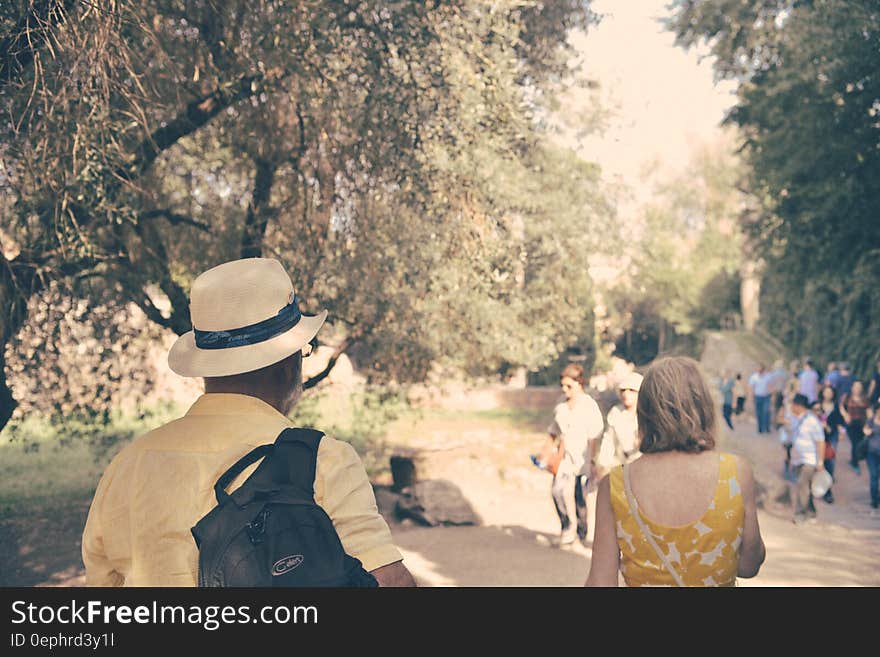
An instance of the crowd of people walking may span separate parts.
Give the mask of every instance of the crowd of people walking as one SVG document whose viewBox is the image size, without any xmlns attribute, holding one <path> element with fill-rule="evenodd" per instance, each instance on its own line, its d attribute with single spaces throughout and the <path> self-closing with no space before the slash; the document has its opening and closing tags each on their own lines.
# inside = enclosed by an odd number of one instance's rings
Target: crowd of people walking
<svg viewBox="0 0 880 657">
<path fill-rule="evenodd" d="M 733 586 L 737 577 L 755 577 L 764 560 L 765 550 L 758 526 L 754 479 L 747 460 L 715 449 L 718 429 L 710 390 L 697 362 L 686 357 L 660 358 L 648 368 L 644 376 L 634 371 L 621 378 L 617 386 L 618 402 L 609 409 L 604 422 L 598 405 L 585 389 L 584 371 L 577 363 L 566 366 L 559 377 L 563 396 L 555 408 L 544 447 L 532 458 L 535 465 L 552 473 L 551 494 L 560 522 L 559 548 L 579 540 L 589 547 L 586 496 L 596 490 L 595 532 L 588 586 L 617 586 L 619 574 L 628 585 Z M 725 401 L 725 420 L 732 414 L 735 391 L 729 384 Z M 565 502 L 574 487 L 575 522 L 570 516 Z"/>
<path fill-rule="evenodd" d="M 783 475 L 794 483 L 795 522 L 802 522 L 816 516 L 809 482 L 818 470 L 825 469 L 832 483 L 822 495 L 826 503 L 833 504 L 835 500 L 832 488 L 841 446 L 848 443 L 848 457 L 846 462 L 856 475 L 862 476 L 862 461 L 867 464 L 871 509 L 880 509 L 880 428 L 875 427 L 880 403 L 880 359 L 867 383 L 855 378 L 850 363 L 829 362 L 822 375 L 811 358 L 792 361 L 786 370 L 782 361 L 776 361 L 771 371 L 761 363 L 748 380 L 748 388 L 737 391 L 737 384 L 743 377 L 724 372 L 719 385 L 725 422 L 733 429 L 732 418 L 743 414 L 747 397 L 752 398 L 758 434 L 770 434 L 775 430 L 784 449 Z M 732 407 L 736 395 L 736 409 Z"/>
<path fill-rule="evenodd" d="M 214 586 L 274 584 L 273 577 L 287 577 L 283 586 L 415 586 L 378 506 L 364 466 L 351 446 L 317 432 L 293 427 L 288 415 L 302 394 L 302 360 L 312 354 L 327 314 L 303 315 L 290 276 L 276 259 L 251 258 L 225 263 L 201 274 L 192 285 L 191 302 L 194 329 L 174 342 L 167 361 L 180 376 L 204 378 L 205 392 L 182 418 L 155 429 L 123 448 L 108 466 L 96 490 L 83 534 L 82 551 L 88 585 Z M 628 585 L 733 586 L 738 577 L 755 577 L 766 557 L 758 523 L 753 472 L 746 459 L 717 449 L 719 424 L 710 388 L 697 362 L 687 357 L 664 357 L 652 362 L 643 375 L 633 372 L 618 381 L 618 401 L 605 416 L 586 390 L 583 367 L 570 363 L 560 375 L 563 398 L 555 408 L 544 449 L 532 461 L 553 474 L 551 494 L 560 522 L 559 546 L 588 540 L 587 494 L 596 490 L 595 537 L 587 586 L 616 586 L 620 575 Z M 734 413 L 742 414 L 748 394 L 754 398 L 759 434 L 771 432 L 771 408 L 788 445 L 788 464 L 795 481 L 795 521 L 806 522 L 816 512 L 812 496 L 817 472 L 823 469 L 833 476 L 837 447 L 844 432 L 852 443 L 850 464 L 857 472 L 865 459 L 870 469 L 872 505 L 877 508 L 880 427 L 874 427 L 880 390 L 880 362 L 866 390 L 845 365 L 830 367 L 822 380 L 809 359 L 786 370 L 778 362 L 769 373 L 763 365 L 744 383 L 726 374 L 721 384 L 724 420 L 731 427 Z M 321 526 L 305 523 L 314 538 L 292 546 L 301 512 L 312 513 L 320 506 Z M 566 498 L 574 489 L 575 520 L 570 519 Z"/>
</svg>

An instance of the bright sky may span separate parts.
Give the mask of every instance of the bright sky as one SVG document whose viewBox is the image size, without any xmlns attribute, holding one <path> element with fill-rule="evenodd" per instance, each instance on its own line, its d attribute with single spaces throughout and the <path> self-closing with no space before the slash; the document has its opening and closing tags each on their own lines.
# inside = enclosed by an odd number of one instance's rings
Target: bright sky
<svg viewBox="0 0 880 657">
<path fill-rule="evenodd" d="M 591 6 L 604 19 L 587 34 L 579 34 L 571 39 L 583 59 L 585 75 L 599 82 L 600 103 L 609 113 L 604 134 L 585 137 L 580 141 L 578 151 L 585 159 L 600 163 L 607 180 L 623 183 L 632 189 L 638 199 L 647 192 L 640 183 L 643 171 L 672 172 L 684 166 L 692 150 L 697 144 L 715 140 L 719 133 L 718 123 L 735 100 L 733 83 L 714 84 L 710 58 L 699 62 L 699 53 L 674 46 L 674 34 L 665 30 L 656 19 L 668 15 L 667 0 L 594 0 Z M 588 101 L 583 98 L 573 100 L 568 110 Z"/>
</svg>

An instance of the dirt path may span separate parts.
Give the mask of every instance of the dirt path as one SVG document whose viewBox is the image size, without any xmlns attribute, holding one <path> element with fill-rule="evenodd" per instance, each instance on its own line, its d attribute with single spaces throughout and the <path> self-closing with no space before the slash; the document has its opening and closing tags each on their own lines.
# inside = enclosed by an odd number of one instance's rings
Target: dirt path
<svg viewBox="0 0 880 657">
<path fill-rule="evenodd" d="M 91 499 L 79 499 L 65 506 L 46 510 L 39 518 L 29 514 L 5 513 L 0 516 L 0 586 L 85 586 L 85 579 L 81 556 L 81 537 Z"/>
<path fill-rule="evenodd" d="M 391 525 L 396 541 L 405 554 L 406 562 L 421 585 L 456 586 L 580 586 L 589 571 L 590 549 L 577 546 L 560 550 L 549 546 L 559 527 L 549 495 L 549 476 L 523 463 L 541 432 L 517 438 L 489 431 L 477 435 L 457 434 L 458 446 L 450 448 L 445 473 L 443 464 L 434 466 L 446 478 L 456 484 L 484 521 L 484 526 L 423 528 L 397 524 Z M 880 515 L 870 511 L 866 471 L 859 478 L 841 462 L 838 467 L 834 506 L 818 500 L 819 522 L 796 527 L 791 521 L 790 509 L 772 499 L 786 488 L 781 475 L 781 450 L 773 437 L 756 435 L 750 420 L 744 419 L 725 436 L 724 449 L 745 455 L 753 464 L 759 481 L 767 490 L 765 508 L 759 512 L 759 520 L 769 556 L 757 578 L 738 582 L 744 586 L 837 586 L 880 585 Z M 422 436 L 431 437 L 431 427 L 425 427 Z M 842 457 L 848 456 L 848 445 L 842 445 Z"/>
</svg>

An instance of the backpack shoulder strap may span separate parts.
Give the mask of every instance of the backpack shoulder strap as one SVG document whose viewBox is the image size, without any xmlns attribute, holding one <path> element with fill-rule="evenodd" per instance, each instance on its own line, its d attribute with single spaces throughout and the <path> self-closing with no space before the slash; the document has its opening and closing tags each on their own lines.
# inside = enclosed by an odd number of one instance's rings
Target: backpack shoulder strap
<svg viewBox="0 0 880 657">
<path fill-rule="evenodd" d="M 232 500 L 240 507 L 253 501 L 256 497 L 275 492 L 282 486 L 291 489 L 296 497 L 314 501 L 314 484 L 318 447 L 324 434 L 314 430 L 298 428 L 287 428 L 280 433 L 274 443 L 261 445 L 247 453 L 227 470 L 215 484 L 215 493 L 219 504 Z M 260 464 L 241 486 L 232 493 L 227 493 L 226 489 L 247 467 L 260 460 Z"/>
<path fill-rule="evenodd" d="M 314 500 L 314 484 L 316 473 L 318 449 L 324 434 L 318 430 L 299 428 L 287 428 L 280 433 L 275 442 L 275 448 L 273 458 L 273 481 L 293 488 L 298 494 L 307 499 Z"/>
</svg>

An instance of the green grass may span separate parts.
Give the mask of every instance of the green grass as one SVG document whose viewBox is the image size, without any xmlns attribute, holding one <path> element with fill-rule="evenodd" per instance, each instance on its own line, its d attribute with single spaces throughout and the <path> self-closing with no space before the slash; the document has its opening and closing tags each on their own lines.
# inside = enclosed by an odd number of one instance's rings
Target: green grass
<svg viewBox="0 0 880 657">
<path fill-rule="evenodd" d="M 34 417 L 4 430 L 0 435 L 0 517 L 31 513 L 47 515 L 90 499 L 105 468 L 115 454 L 135 437 L 180 415 L 186 410 L 170 404 L 151 409 L 142 415 L 118 415 L 104 425 L 91 425 L 74 421 L 62 426 Z M 386 473 L 388 466 L 387 434 L 405 425 L 435 422 L 452 423 L 466 427 L 493 425 L 513 430 L 530 431 L 543 429 L 547 421 L 547 412 L 527 409 L 498 409 L 466 412 L 437 409 L 411 409 L 394 402 L 382 402 L 370 396 L 359 395 L 340 403 L 317 395 L 297 408 L 293 418 L 298 424 L 316 426 L 335 438 L 351 443 L 362 457 L 370 477 Z"/>
<path fill-rule="evenodd" d="M 0 435 L 0 517 L 33 513 L 44 516 L 90 499 L 106 466 L 115 455 L 135 437 L 182 415 L 186 409 L 173 404 L 162 404 L 138 414 L 117 414 L 103 423 L 71 419 L 61 424 L 37 416 L 8 426 Z M 292 416 L 300 426 L 314 426 L 339 439 L 351 443 L 363 457 L 370 475 L 382 472 L 386 459 L 381 438 L 388 423 L 404 411 L 394 400 L 382 401 L 377 393 L 358 393 L 345 400 L 332 400 L 320 395 L 307 395 Z"/>
<path fill-rule="evenodd" d="M 0 515 L 42 513 L 48 510 L 62 509 L 89 499 L 94 492 L 103 470 L 115 454 L 135 437 L 179 415 L 178 409 L 170 405 L 163 405 L 141 415 L 117 415 L 106 424 L 90 425 L 79 422 L 71 422 L 69 427 L 58 426 L 42 418 L 33 417 L 5 429 L 0 435 Z"/>
<path fill-rule="evenodd" d="M 453 420 L 462 422 L 497 423 L 512 427 L 519 427 L 527 425 L 544 424 L 548 421 L 548 410 L 500 408 L 485 410 L 463 411 L 440 409 L 412 410 L 407 412 L 404 417 L 427 420 Z"/>
<path fill-rule="evenodd" d="M 5 441 L 0 446 L 0 513 L 17 515 L 28 512 L 36 508 L 49 508 L 69 505 L 73 500 L 80 501 L 93 493 L 106 463 L 104 459 L 96 459 L 93 449 L 89 445 L 82 443 L 64 446 L 40 441 L 38 451 L 29 450 L 24 444 Z"/>
</svg>

